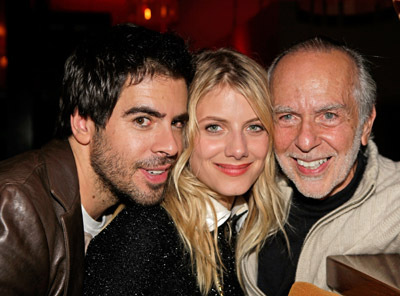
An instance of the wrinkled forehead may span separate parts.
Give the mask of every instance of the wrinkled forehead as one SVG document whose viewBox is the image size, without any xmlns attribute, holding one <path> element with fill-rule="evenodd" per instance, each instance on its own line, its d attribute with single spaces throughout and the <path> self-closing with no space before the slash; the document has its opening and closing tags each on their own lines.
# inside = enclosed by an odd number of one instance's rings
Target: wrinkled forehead
<svg viewBox="0 0 400 296">
<path fill-rule="evenodd" d="M 272 83 L 277 76 L 284 75 L 295 75 L 299 76 L 315 74 L 316 75 L 327 75 L 333 73 L 337 74 L 344 73 L 342 74 L 350 73 L 349 77 L 353 78 L 356 73 L 356 66 L 354 62 L 348 54 L 342 51 L 335 49 L 324 50 L 312 49 L 303 49 L 286 55 L 280 60 L 276 66 L 272 76 Z"/>
<path fill-rule="evenodd" d="M 345 53 L 338 50 L 320 51 L 308 51 L 310 50 L 291 53 L 282 58 L 277 65 L 271 78 L 271 91 L 273 104 L 283 104 L 287 101 L 293 102 L 297 100 L 309 101 L 310 100 L 322 100 L 329 104 L 330 99 L 334 104 L 354 104 L 354 94 L 355 84 L 358 80 L 355 64 L 351 58 Z"/>
</svg>

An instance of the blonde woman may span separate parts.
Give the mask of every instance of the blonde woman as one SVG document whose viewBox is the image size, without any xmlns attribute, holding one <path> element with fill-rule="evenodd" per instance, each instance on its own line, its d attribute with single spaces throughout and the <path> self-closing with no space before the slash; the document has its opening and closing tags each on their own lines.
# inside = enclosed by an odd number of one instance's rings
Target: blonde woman
<svg viewBox="0 0 400 296">
<path fill-rule="evenodd" d="M 196 73 L 190 88 L 189 118 L 185 138 L 186 149 L 178 161 L 173 174 L 174 188 L 170 189 L 164 201 L 164 206 L 173 219 L 186 249 L 190 255 L 193 272 L 202 295 L 244 295 L 239 284 L 242 280 L 238 267 L 245 256 L 253 252 L 257 253 L 268 235 L 283 227 L 284 207 L 275 182 L 275 164 L 273 150 L 273 136 L 271 103 L 267 88 L 267 75 L 263 68 L 247 56 L 228 49 L 220 49 L 215 51 L 204 51 L 195 57 Z"/>
</svg>

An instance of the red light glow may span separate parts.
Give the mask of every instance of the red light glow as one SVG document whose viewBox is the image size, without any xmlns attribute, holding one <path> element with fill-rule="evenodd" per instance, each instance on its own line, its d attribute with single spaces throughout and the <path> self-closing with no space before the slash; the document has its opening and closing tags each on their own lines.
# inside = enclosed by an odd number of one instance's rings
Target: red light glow
<svg viewBox="0 0 400 296">
<path fill-rule="evenodd" d="M 0 23 L 0 37 L 5 37 L 6 35 L 6 30 L 5 25 Z"/>
<path fill-rule="evenodd" d="M 2 56 L 0 59 L 0 68 L 6 69 L 4 68 L 6 68 L 8 64 L 8 60 L 6 56 Z"/>
<path fill-rule="evenodd" d="M 167 8 L 164 4 L 163 6 L 162 4 L 160 14 L 162 18 L 166 18 L 167 16 Z"/>
</svg>

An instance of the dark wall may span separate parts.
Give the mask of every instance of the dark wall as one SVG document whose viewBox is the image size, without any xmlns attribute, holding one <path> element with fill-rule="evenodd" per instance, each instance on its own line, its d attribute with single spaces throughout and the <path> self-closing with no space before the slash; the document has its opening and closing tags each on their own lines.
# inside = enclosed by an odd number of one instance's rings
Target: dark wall
<svg viewBox="0 0 400 296">
<path fill-rule="evenodd" d="M 7 88 L 1 92 L 3 97 L 0 101 L 4 124 L 1 124 L 1 151 L 0 159 L 19 153 L 26 150 L 39 147 L 52 138 L 56 121 L 62 78 L 64 62 L 78 42 L 86 35 L 111 26 L 111 19 L 108 14 L 96 13 L 50 12 L 46 6 L 46 1 L 10 0 L 6 2 L 7 46 L 8 61 L 7 78 Z"/>
<path fill-rule="evenodd" d="M 9 61 L 7 90 L 0 90 L 0 107 L 3 115 L 0 120 L 0 159 L 10 156 L 29 149 L 39 147 L 52 137 L 56 118 L 64 62 L 78 41 L 91 32 L 98 31 L 110 26 L 112 22 L 110 14 L 58 12 L 49 11 L 45 0 L 6 0 L 7 42 L 7 49 Z M 378 114 L 373 131 L 381 153 L 393 159 L 400 160 L 400 154 L 394 144 L 400 124 L 395 114 L 400 106 L 400 22 L 392 9 L 382 10 L 368 15 L 331 17 L 310 15 L 298 9 L 295 1 L 271 1 L 272 4 L 260 6 L 260 12 L 249 19 L 244 26 L 247 31 L 249 54 L 267 67 L 276 54 L 297 40 L 318 35 L 326 35 L 336 39 L 342 40 L 365 55 L 372 63 L 371 69 L 378 86 Z M 191 40 L 193 44 L 202 47 L 213 40 L 214 46 L 234 46 L 234 23 L 231 18 L 232 8 L 224 4 L 216 6 L 214 1 L 197 0 L 201 2 L 181 1 L 179 22 L 171 27 Z M 204 14 L 213 9 L 229 9 L 225 14 L 214 14 L 223 16 L 218 26 L 218 19 L 201 16 L 196 16 L 200 3 Z M 217 28 L 213 30 L 200 22 L 213 22 Z M 192 23 L 195 16 L 196 24 Z"/>
<path fill-rule="evenodd" d="M 371 72 L 378 85 L 377 116 L 373 129 L 374 137 L 380 151 L 384 155 L 395 160 L 400 160 L 400 150 L 396 144 L 400 128 L 400 122 L 396 114 L 400 108 L 400 22 L 394 10 L 390 8 L 378 11 L 374 13 L 357 16 L 319 16 L 308 14 L 298 9 L 294 1 L 279 1 L 260 12 L 249 24 L 254 51 L 258 53 L 263 62 L 268 65 L 276 54 L 297 41 L 318 35 L 325 35 L 344 42 L 364 55 L 371 63 Z M 271 31 L 271 26 L 276 29 Z"/>
</svg>

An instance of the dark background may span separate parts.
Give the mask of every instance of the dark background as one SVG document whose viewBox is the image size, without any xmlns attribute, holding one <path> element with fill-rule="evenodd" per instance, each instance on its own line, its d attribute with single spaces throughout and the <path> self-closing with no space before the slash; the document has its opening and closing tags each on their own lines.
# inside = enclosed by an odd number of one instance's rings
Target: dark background
<svg viewBox="0 0 400 296">
<path fill-rule="evenodd" d="M 399 134 L 400 80 L 400 23 L 394 11 L 391 0 L 295 0 L 289 1 L 267 0 L 0 0 L 0 160 L 29 149 L 39 147 L 52 138 L 56 117 L 64 62 L 74 47 L 85 35 L 102 30 L 114 24 L 129 21 L 161 31 L 174 30 L 187 40 L 193 50 L 209 47 L 215 48 L 224 46 L 234 48 L 252 57 L 266 67 L 277 53 L 298 40 L 317 35 L 326 35 L 345 42 L 351 47 L 358 50 L 370 60 L 372 73 L 378 85 L 377 117 L 373 131 L 381 154 L 400 161 L 397 138 Z M 152 18 L 145 21 L 144 8 L 151 8 Z"/>
</svg>

